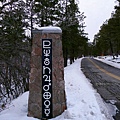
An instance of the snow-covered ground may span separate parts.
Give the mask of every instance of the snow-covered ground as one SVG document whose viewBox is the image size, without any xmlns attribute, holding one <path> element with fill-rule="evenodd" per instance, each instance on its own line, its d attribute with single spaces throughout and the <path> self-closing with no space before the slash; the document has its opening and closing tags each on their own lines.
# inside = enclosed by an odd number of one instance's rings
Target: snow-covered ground
<svg viewBox="0 0 120 120">
<path fill-rule="evenodd" d="M 55 118 L 49 120 L 68 120 L 66 119 L 73 120 L 113 120 L 111 115 L 115 115 L 116 111 L 116 107 L 110 104 L 104 102 L 102 98 L 100 96 L 92 86 L 92 85 L 89 81 L 84 75 L 81 70 L 81 62 L 82 58 L 81 58 L 77 60 L 71 65 L 67 66 L 64 70 L 65 88 L 67 100 L 67 110 L 61 115 Z M 6 107 L 6 109 L 0 113 L 0 120 L 38 120 L 38 119 L 30 117 L 27 117 L 27 113 L 28 99 L 29 92 L 27 92 L 25 93 L 16 99 L 12 101 L 12 103 Z M 107 57 L 102 57 L 101 61 L 106 62 L 107 60 L 107 63 L 111 64 L 110 58 L 108 62 Z M 116 67 L 120 67 L 120 64 L 114 62 L 114 63 Z M 113 61 L 112 64 L 113 66 Z"/>
<path fill-rule="evenodd" d="M 104 62 L 110 65 L 115 67 L 120 68 L 120 55 L 114 59 L 113 58 L 112 56 L 98 56 L 96 59 L 100 61 Z"/>
</svg>

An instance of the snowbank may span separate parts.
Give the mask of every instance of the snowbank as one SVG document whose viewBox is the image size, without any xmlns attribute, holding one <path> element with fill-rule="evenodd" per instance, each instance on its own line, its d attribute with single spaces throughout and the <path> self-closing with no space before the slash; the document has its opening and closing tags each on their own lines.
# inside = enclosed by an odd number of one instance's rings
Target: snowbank
<svg viewBox="0 0 120 120">
<path fill-rule="evenodd" d="M 87 78 L 84 75 L 81 70 L 81 59 L 77 59 L 73 64 L 66 67 L 64 71 L 65 75 L 65 88 L 67 100 L 67 110 L 61 115 L 55 118 L 51 119 L 52 120 L 68 120 L 66 119 L 73 120 L 113 120 L 111 116 L 115 114 L 115 110 L 114 106 L 108 104 L 104 102 L 98 93 L 93 88 L 91 84 Z M 28 96 L 29 92 L 27 92 L 25 93 L 16 99 L 9 105 L 7 106 L 6 110 L 2 111 L 0 114 L 0 120 L 38 120 L 38 119 L 30 117 L 27 117 L 27 116 Z"/>
<path fill-rule="evenodd" d="M 112 56 L 100 56 L 96 58 L 94 59 L 96 59 L 110 65 L 115 67 L 120 68 L 120 55 L 114 59 L 113 58 Z"/>
</svg>

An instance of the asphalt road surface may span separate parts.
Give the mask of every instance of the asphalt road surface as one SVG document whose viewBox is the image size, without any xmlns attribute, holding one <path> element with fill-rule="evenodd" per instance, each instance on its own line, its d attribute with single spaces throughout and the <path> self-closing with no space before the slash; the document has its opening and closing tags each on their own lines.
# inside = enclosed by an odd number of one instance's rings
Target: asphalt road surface
<svg viewBox="0 0 120 120">
<path fill-rule="evenodd" d="M 102 62 L 96 60 L 92 58 L 84 58 L 83 60 L 82 58 L 81 64 L 81 68 L 86 77 L 90 80 L 93 85 L 93 86 L 105 101 L 110 103 L 113 104 L 111 101 L 116 101 L 115 104 L 119 110 L 119 111 L 114 118 L 116 120 L 120 120 L 120 69 L 113 67 Z"/>
</svg>

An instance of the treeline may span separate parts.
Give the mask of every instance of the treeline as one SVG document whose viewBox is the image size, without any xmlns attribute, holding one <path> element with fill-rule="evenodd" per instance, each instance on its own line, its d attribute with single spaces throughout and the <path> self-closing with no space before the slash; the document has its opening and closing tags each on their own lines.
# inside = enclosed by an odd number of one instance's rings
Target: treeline
<svg viewBox="0 0 120 120">
<path fill-rule="evenodd" d="M 11 0 L 12 1 L 6 0 L 2 0 L 0 3 L 0 110 L 5 107 L 5 104 L 9 102 L 13 99 L 17 97 L 22 93 L 28 90 L 29 78 L 30 64 L 29 66 L 30 60 L 30 51 L 31 47 L 30 38 L 25 35 L 25 30 L 28 29 L 29 25 L 27 21 L 26 20 L 28 14 L 27 11 L 25 2 L 21 1 Z"/>
<path fill-rule="evenodd" d="M 114 59 L 116 55 L 117 57 L 119 53 L 120 55 L 120 0 L 116 0 L 118 1 L 118 5 L 115 6 L 115 13 L 114 11 L 111 15 L 111 18 L 110 19 L 105 21 L 103 25 L 101 27 L 98 33 L 98 34 L 95 35 L 94 40 L 94 50 L 93 54 L 96 55 L 113 55 L 113 57 Z"/>
<path fill-rule="evenodd" d="M 30 58 L 32 42 L 32 30 L 36 28 L 35 26 L 37 26 L 41 27 L 50 25 L 57 26 L 61 27 L 63 34 L 62 40 L 63 46 L 64 59 L 65 61 L 65 67 L 67 64 L 67 59 L 70 58 L 71 62 L 71 63 L 75 60 L 74 59 L 88 53 L 86 51 L 88 38 L 87 38 L 85 33 L 84 32 L 84 18 L 85 18 L 84 14 L 80 12 L 78 6 L 75 2 L 75 0 L 1 0 L 0 3 L 0 105 L 4 107 L 5 103 L 17 97 L 22 93 L 28 90 L 29 90 L 29 82 L 30 62 Z"/>
</svg>

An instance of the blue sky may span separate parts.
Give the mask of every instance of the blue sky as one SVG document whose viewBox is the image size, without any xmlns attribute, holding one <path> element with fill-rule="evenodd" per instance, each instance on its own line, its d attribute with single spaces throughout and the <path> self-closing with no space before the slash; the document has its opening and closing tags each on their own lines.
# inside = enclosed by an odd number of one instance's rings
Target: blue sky
<svg viewBox="0 0 120 120">
<path fill-rule="evenodd" d="M 89 34 L 88 37 L 90 40 L 91 42 L 93 39 L 95 34 L 99 31 L 100 27 L 103 23 L 104 22 L 111 17 L 111 14 L 113 10 L 114 12 L 114 7 L 116 4 L 115 0 L 78 0 L 79 2 L 79 7 L 81 12 L 84 12 L 85 17 L 86 15 L 85 21 L 86 29 L 85 27 L 85 32 L 87 32 Z"/>
</svg>

